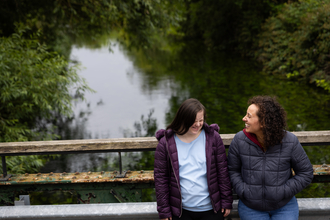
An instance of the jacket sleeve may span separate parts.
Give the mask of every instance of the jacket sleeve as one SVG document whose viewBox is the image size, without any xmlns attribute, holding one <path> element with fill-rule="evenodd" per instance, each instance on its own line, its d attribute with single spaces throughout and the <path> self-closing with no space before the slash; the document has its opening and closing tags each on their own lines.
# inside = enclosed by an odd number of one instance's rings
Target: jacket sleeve
<svg viewBox="0 0 330 220">
<path fill-rule="evenodd" d="M 217 156 L 216 154 L 217 162 L 217 170 L 218 174 L 217 177 L 219 185 L 221 200 L 221 208 L 228 209 L 232 209 L 232 204 L 233 200 L 232 193 L 232 189 L 229 176 L 227 164 L 227 158 L 224 145 L 222 140 L 220 136 L 217 132 L 215 132 L 217 148 Z"/>
<path fill-rule="evenodd" d="M 172 216 L 169 201 L 169 184 L 170 178 L 169 176 L 167 155 L 166 148 L 166 144 L 164 138 L 158 143 L 155 153 L 154 172 L 154 178 L 156 194 L 157 204 L 157 210 L 159 214 L 160 219 L 164 218 L 168 218 Z"/>
<path fill-rule="evenodd" d="M 291 157 L 291 165 L 295 173 L 295 175 L 286 182 L 284 186 L 285 198 L 293 197 L 293 196 L 301 191 L 310 184 L 313 179 L 313 168 L 311 163 L 307 155 L 297 138 L 296 138 L 292 152 Z"/>
<path fill-rule="evenodd" d="M 238 147 L 237 138 L 234 138 L 237 136 L 235 136 L 230 145 L 228 155 L 228 166 L 231 183 L 235 192 L 236 192 L 239 198 L 243 198 L 244 194 L 245 183 L 244 182 L 242 176 L 241 170 L 242 164 Z"/>
</svg>

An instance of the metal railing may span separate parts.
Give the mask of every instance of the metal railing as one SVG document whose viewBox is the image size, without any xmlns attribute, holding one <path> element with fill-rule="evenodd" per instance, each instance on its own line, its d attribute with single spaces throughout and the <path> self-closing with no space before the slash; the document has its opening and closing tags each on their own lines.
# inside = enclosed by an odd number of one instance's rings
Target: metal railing
<svg viewBox="0 0 330 220">
<path fill-rule="evenodd" d="M 155 202 L 141 202 L 139 203 L 124 203 L 116 204 L 110 203 L 97 204 L 65 205 L 49 205 L 27 206 L 10 206 L 0 207 L 0 219 L 18 219 L 22 220 L 33 219 L 50 219 L 71 220 L 73 219 L 78 220 L 103 219 L 129 220 L 140 219 L 149 219 L 155 220 L 159 219 L 157 211 L 157 206 Z M 299 211 L 299 220 L 330 220 L 330 198 L 304 199 L 298 199 Z M 230 215 L 225 219 L 230 220 L 240 220 L 237 209 L 238 201 L 234 199 L 233 208 Z"/>
<path fill-rule="evenodd" d="M 118 152 L 121 160 L 121 152 L 144 151 L 155 151 L 158 142 L 155 137 L 144 137 L 142 138 L 124 138 L 102 139 L 67 140 L 47 141 L 16 142 L 0 143 L 0 156 L 2 157 L 3 173 L 7 175 L 5 158 L 6 156 L 21 155 L 36 155 L 80 153 L 91 153 L 114 152 Z M 301 132 L 293 132 L 298 138 L 298 139 L 303 146 L 322 145 L 330 145 L 330 131 L 305 131 Z M 225 146 L 229 146 L 235 134 L 221 134 L 221 137 Z M 121 167 L 121 161 L 120 163 L 120 169 Z"/>
</svg>

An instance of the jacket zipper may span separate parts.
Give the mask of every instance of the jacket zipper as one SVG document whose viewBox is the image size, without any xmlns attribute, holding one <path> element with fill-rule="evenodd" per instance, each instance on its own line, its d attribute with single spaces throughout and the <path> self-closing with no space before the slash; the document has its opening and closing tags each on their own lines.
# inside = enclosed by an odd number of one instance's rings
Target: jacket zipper
<svg viewBox="0 0 330 220">
<path fill-rule="evenodd" d="M 217 212 L 215 209 L 214 203 L 211 197 L 211 196 L 210 194 L 210 198 L 214 212 L 214 213 L 218 213 Z"/>
<path fill-rule="evenodd" d="M 173 171 L 175 178 L 177 182 L 177 184 L 180 194 L 181 199 L 180 200 L 180 206 L 181 210 L 179 218 L 182 216 L 182 196 L 180 187 L 178 181 L 177 177 L 174 170 L 171 158 L 169 152 L 167 139 L 165 133 L 164 136 L 166 141 L 166 145 L 169 156 L 169 157 Z M 170 176 L 169 179 L 171 178 Z"/>
<path fill-rule="evenodd" d="M 261 200 L 264 200 L 265 196 L 265 189 L 264 191 L 265 185 L 265 168 L 266 158 L 266 154 L 267 153 L 263 152 L 263 168 L 262 173 L 263 171 L 262 176 L 263 179 L 262 180 L 263 185 L 262 190 L 262 197 L 263 199 Z M 265 202 L 261 203 L 264 204 L 264 203 Z M 264 208 L 263 206 L 262 208 Z"/>
<path fill-rule="evenodd" d="M 215 209 L 214 201 L 213 201 L 210 191 L 209 183 L 209 179 L 207 178 L 208 185 L 208 189 L 210 198 L 214 213 L 218 213 L 217 212 Z M 207 161 L 208 163 L 207 159 L 208 161 L 207 152 L 207 147 L 206 145 L 205 148 L 206 162 L 206 168 L 207 166 Z M 206 137 L 206 144 L 207 146 L 208 140 L 207 135 Z M 212 153 L 211 156 L 212 157 Z M 210 159 L 212 160 L 212 158 Z"/>
<path fill-rule="evenodd" d="M 265 151 L 263 151 L 263 159 L 262 174 L 262 200 L 264 200 L 265 196 L 265 192 L 264 188 L 265 184 L 265 170 L 266 158 L 266 154 L 267 150 Z M 250 143 L 261 150 L 254 142 L 250 141 L 251 140 L 247 137 L 246 137 L 250 142 Z M 264 202 L 263 201 L 262 206 L 263 206 L 264 206 Z M 265 207 L 263 207 L 261 207 L 263 208 Z"/>
</svg>

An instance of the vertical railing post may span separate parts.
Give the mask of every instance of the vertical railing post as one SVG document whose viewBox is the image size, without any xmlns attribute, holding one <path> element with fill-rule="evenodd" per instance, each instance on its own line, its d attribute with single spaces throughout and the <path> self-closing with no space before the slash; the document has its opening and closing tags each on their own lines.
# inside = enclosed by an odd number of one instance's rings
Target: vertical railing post
<svg viewBox="0 0 330 220">
<path fill-rule="evenodd" d="M 3 173 L 3 177 L 4 179 L 7 175 L 6 162 L 5 156 L 1 156 L 2 158 L 2 165 Z"/>
<path fill-rule="evenodd" d="M 3 175 L 1 179 L 0 177 L 0 181 L 7 181 L 11 176 L 12 175 L 8 175 L 7 172 L 6 164 L 6 160 L 5 156 L 1 156 L 2 158 L 2 165 Z"/>
<path fill-rule="evenodd" d="M 122 163 L 121 152 L 118 152 L 119 156 L 119 174 L 114 177 L 118 178 L 122 178 L 126 177 L 126 175 L 127 171 L 122 171 Z"/>
<path fill-rule="evenodd" d="M 122 172 L 122 165 L 121 152 L 117 152 L 119 153 L 119 173 L 121 176 Z"/>
</svg>

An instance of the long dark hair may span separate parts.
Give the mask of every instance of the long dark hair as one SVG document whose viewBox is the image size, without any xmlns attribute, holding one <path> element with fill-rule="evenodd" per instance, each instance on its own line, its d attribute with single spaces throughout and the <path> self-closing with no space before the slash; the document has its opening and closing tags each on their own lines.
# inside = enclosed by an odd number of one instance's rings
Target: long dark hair
<svg viewBox="0 0 330 220">
<path fill-rule="evenodd" d="M 184 135 L 195 122 L 197 113 L 201 111 L 203 111 L 204 117 L 204 122 L 206 118 L 206 110 L 204 106 L 196 99 L 192 98 L 189 99 L 185 100 L 181 105 L 176 114 L 174 120 L 170 123 L 172 124 L 168 125 L 166 129 L 172 129 L 175 133 L 180 135 Z"/>
<path fill-rule="evenodd" d="M 264 96 L 256 96 L 251 98 L 248 102 L 248 104 L 255 104 L 259 109 L 257 113 L 258 118 L 261 125 L 263 126 L 262 129 L 264 137 L 264 145 L 266 149 L 277 144 L 281 143 L 282 140 L 286 132 L 286 113 L 284 109 L 277 101 L 276 97 Z"/>
</svg>

